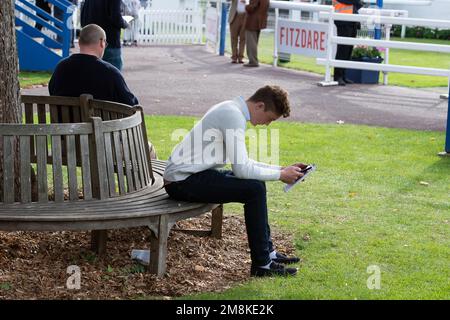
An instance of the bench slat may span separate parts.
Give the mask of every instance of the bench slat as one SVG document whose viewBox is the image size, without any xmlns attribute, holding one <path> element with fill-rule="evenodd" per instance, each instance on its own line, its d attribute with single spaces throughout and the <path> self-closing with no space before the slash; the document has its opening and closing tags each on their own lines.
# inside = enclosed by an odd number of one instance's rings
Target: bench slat
<svg viewBox="0 0 450 320">
<path fill-rule="evenodd" d="M 125 165 L 126 175 L 127 181 L 127 185 L 128 189 L 126 190 L 129 192 L 136 190 L 134 186 L 131 170 L 132 165 L 130 157 L 130 151 L 128 143 L 128 135 L 126 130 L 122 130 L 121 133 L 123 146 Z"/>
<path fill-rule="evenodd" d="M 95 198 L 96 197 L 100 198 L 98 199 L 103 199 L 107 198 L 108 190 L 108 180 L 106 168 L 105 149 L 105 144 L 102 127 L 102 122 L 101 118 L 97 117 L 93 117 L 92 120 L 94 128 L 94 150 L 96 150 L 96 177 L 98 177 L 98 190 L 96 190 Z"/>
<path fill-rule="evenodd" d="M 46 122 L 46 105 L 44 104 L 39 104 L 37 105 L 38 119 L 38 123 L 43 124 L 47 123 Z"/>
<path fill-rule="evenodd" d="M 132 129 L 128 129 L 127 131 L 128 135 L 128 141 L 130 148 L 130 155 L 132 167 L 132 171 L 134 179 L 136 189 L 140 189 L 142 187 L 141 186 L 138 173 L 136 154 L 136 150 L 134 140 L 133 130 Z"/>
<path fill-rule="evenodd" d="M 38 202 L 48 202 L 48 193 L 47 170 L 47 136 L 41 136 L 36 136 L 37 165 L 38 185 Z"/>
<path fill-rule="evenodd" d="M 33 103 L 25 103 L 25 123 L 30 124 L 34 123 L 33 107 Z M 30 151 L 31 155 L 35 156 L 35 140 L 34 136 L 33 136 L 30 141 Z"/>
<path fill-rule="evenodd" d="M 58 115 L 60 112 L 60 106 L 56 105 L 49 105 L 50 113 L 50 122 L 56 124 L 60 122 L 59 119 Z"/>
<path fill-rule="evenodd" d="M 67 165 L 68 173 L 69 195 L 69 200 L 77 200 L 78 198 L 77 174 L 76 157 L 76 152 L 75 137 L 76 136 L 72 135 L 65 136 L 67 149 Z"/>
<path fill-rule="evenodd" d="M 114 196 L 117 195 L 116 189 L 115 178 L 115 173 L 113 159 L 113 154 L 111 139 L 111 133 L 105 133 L 104 135 L 105 147 L 106 158 L 107 170 L 107 175 L 109 187 L 109 192 L 110 196 Z"/>
<path fill-rule="evenodd" d="M 20 136 L 20 172 L 21 194 L 21 203 L 27 203 L 31 202 L 31 167 L 30 162 L 31 164 L 30 149 L 30 136 Z"/>
<path fill-rule="evenodd" d="M 143 137 L 142 128 L 143 127 L 139 126 L 137 128 L 139 137 L 139 141 L 143 142 L 140 144 L 141 150 L 141 156 L 143 160 L 143 166 L 144 174 L 146 182 L 147 185 L 151 183 L 151 181 L 149 171 L 149 163 L 150 159 L 148 157 L 147 159 L 146 144 L 145 140 Z M 148 144 L 147 147 L 148 149 Z"/>
<path fill-rule="evenodd" d="M 53 182 L 55 202 L 64 202 L 63 182 L 62 161 L 62 155 L 61 136 L 57 135 L 52 136 L 52 153 L 53 175 Z"/>
<path fill-rule="evenodd" d="M 119 193 L 121 194 L 125 194 L 124 172 L 123 168 L 124 168 L 123 158 L 122 155 L 123 151 L 121 146 L 120 133 L 116 131 L 113 134 L 114 145 L 116 160 L 117 171 L 118 179 Z"/>
<path fill-rule="evenodd" d="M 5 203 L 13 203 L 14 201 L 14 149 L 14 136 L 3 136 L 3 198 Z"/>
<path fill-rule="evenodd" d="M 136 154 L 138 169 L 139 177 L 141 185 L 141 187 L 145 187 L 146 183 L 144 175 L 144 167 L 141 149 L 142 147 L 142 143 L 140 139 L 139 138 L 137 127 L 132 128 L 135 145 L 136 150 Z"/>
<path fill-rule="evenodd" d="M 89 139 L 89 135 L 81 135 L 80 138 L 81 160 L 82 166 L 83 190 L 84 200 L 88 200 L 92 199 L 91 173 L 90 168 L 90 164 Z"/>
</svg>

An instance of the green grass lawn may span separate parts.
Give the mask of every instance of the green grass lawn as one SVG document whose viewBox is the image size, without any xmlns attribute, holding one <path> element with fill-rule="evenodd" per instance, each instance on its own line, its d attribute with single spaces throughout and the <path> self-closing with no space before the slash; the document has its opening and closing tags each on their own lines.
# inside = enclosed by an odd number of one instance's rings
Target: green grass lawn
<svg viewBox="0 0 450 320">
<path fill-rule="evenodd" d="M 450 299 L 450 201 L 450 158 L 439 158 L 436 154 L 443 150 L 445 136 L 443 132 L 429 132 L 349 125 L 333 125 L 278 122 L 270 127 L 280 130 L 280 163 L 286 165 L 298 161 L 317 164 L 318 169 L 306 182 L 287 193 L 282 192 L 282 182 L 268 182 L 268 194 L 271 226 L 293 235 L 297 254 L 304 259 L 296 277 L 285 279 L 279 278 L 250 281 L 221 293 L 208 293 L 185 298 L 208 299 Z M 171 133 L 178 128 L 191 129 L 195 119 L 190 117 L 158 116 L 146 116 L 149 139 L 154 142 L 160 158 L 166 159 L 177 142 L 171 140 Z M 369 290 L 367 286 L 367 268 L 372 265 L 379 266 L 381 273 L 381 289 Z M 234 205 L 225 205 L 225 212 L 243 214 L 242 206 Z"/>
<path fill-rule="evenodd" d="M 33 85 L 47 85 L 50 80 L 51 76 L 51 73 L 45 72 L 20 72 L 19 75 L 19 81 L 21 89 L 30 87 Z"/>
<path fill-rule="evenodd" d="M 438 53 L 406 50 L 390 49 L 390 64 L 404 65 L 446 69 L 450 69 L 450 55 L 443 53 Z M 419 75 L 395 73 L 389 73 L 389 84 L 410 87 L 444 87 L 448 85 L 448 79 L 443 77 L 423 76 Z M 281 63 L 278 65 L 287 68 L 312 72 L 321 74 L 325 74 L 325 67 L 316 64 L 316 59 L 310 57 L 295 55 L 291 55 L 291 61 L 288 63 Z M 272 64 L 273 60 L 273 33 L 261 33 L 259 49 L 258 53 L 260 61 L 267 64 Z M 416 42 L 431 43 L 450 45 L 450 41 L 440 40 L 418 39 L 407 39 L 393 38 L 392 40 Z M 231 52 L 229 39 L 227 39 L 227 51 Z M 380 82 L 382 82 L 382 74 L 380 74 Z"/>
</svg>

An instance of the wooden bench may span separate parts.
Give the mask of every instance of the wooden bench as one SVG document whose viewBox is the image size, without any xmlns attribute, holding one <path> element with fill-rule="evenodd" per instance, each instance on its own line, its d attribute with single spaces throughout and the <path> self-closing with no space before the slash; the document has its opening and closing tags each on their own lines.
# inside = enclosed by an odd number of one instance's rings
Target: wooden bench
<svg viewBox="0 0 450 320">
<path fill-rule="evenodd" d="M 207 204 L 180 202 L 169 199 L 163 186 L 163 176 L 165 162 L 151 159 L 142 107 L 131 107 L 117 103 L 95 100 L 90 96 L 84 95 L 79 98 L 30 96 L 22 96 L 21 100 L 25 116 L 25 124 L 0 124 L 0 142 L 3 146 L 3 156 L 0 161 L 3 172 L 0 184 L 0 230 L 11 231 L 32 231 L 91 230 L 92 249 L 101 254 L 106 252 L 107 230 L 112 229 L 146 226 L 151 230 L 150 259 L 149 271 L 161 277 L 166 271 L 167 238 L 171 229 L 177 221 L 212 211 L 212 229 L 205 231 L 185 231 L 220 238 L 222 226 L 222 206 L 217 204 Z M 15 188 L 15 179 L 20 179 L 20 188 Z M 15 157 L 15 152 L 21 156 Z"/>
</svg>

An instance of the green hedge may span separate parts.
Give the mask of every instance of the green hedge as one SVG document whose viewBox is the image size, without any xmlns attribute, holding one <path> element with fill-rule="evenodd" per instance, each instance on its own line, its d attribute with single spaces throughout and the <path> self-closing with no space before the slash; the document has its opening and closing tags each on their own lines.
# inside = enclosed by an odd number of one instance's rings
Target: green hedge
<svg viewBox="0 0 450 320">
<path fill-rule="evenodd" d="M 433 39 L 450 40 L 450 29 L 434 29 L 422 27 L 406 27 L 405 37 L 410 38 L 418 38 Z M 396 37 L 401 37 L 401 26 L 398 25 L 393 27 L 392 31 L 392 35 Z"/>
</svg>

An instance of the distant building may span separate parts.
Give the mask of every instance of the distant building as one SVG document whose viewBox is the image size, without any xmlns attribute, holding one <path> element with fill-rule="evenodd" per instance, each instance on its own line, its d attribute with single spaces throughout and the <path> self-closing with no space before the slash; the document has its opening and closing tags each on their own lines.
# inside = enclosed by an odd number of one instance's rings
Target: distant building
<svg viewBox="0 0 450 320">
<path fill-rule="evenodd" d="M 411 5 L 401 4 L 403 5 L 397 4 L 385 4 L 384 8 L 388 9 L 392 9 L 407 10 L 409 13 L 409 17 L 418 18 L 430 19 L 445 20 L 450 20 L 450 0 L 431 0 L 431 6 L 426 6 L 420 5 L 422 6 Z M 415 0 L 411 0 L 412 3 Z"/>
</svg>

